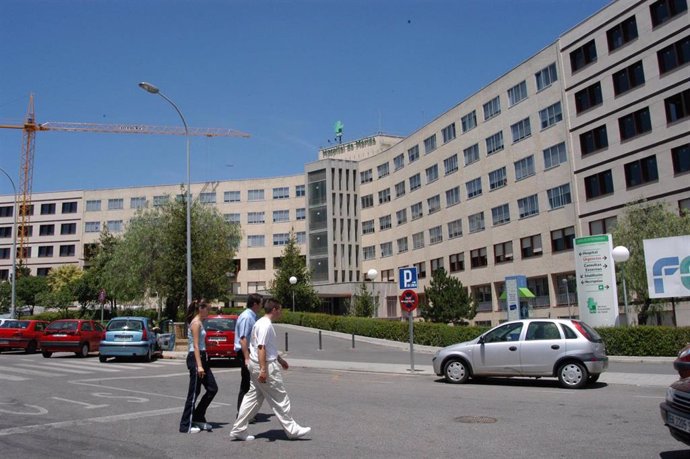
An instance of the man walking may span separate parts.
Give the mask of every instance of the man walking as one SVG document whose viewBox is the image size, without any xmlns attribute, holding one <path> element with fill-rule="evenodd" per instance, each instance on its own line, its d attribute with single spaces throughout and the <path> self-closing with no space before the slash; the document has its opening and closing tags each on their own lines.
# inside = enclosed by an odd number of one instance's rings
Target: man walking
<svg viewBox="0 0 690 459">
<path fill-rule="evenodd" d="M 264 309 L 265 315 L 255 323 L 250 342 L 250 357 L 248 365 L 251 379 L 250 390 L 245 395 L 237 418 L 230 433 L 230 438 L 238 440 L 253 440 L 254 436 L 248 435 L 246 431 L 250 419 L 255 416 L 266 398 L 290 440 L 300 438 L 311 432 L 311 428 L 299 426 L 292 417 L 289 397 L 284 387 L 281 371 L 281 367 L 286 370 L 290 367 L 288 363 L 278 355 L 276 333 L 271 321 L 280 318 L 282 306 L 276 301 L 268 298 L 264 303 Z"/>
<path fill-rule="evenodd" d="M 250 373 L 248 367 L 250 356 L 249 346 L 252 330 L 257 320 L 257 315 L 261 307 L 262 298 L 259 294 L 253 293 L 248 296 L 246 308 L 240 315 L 237 320 L 235 331 L 234 348 L 238 354 L 241 364 L 241 381 L 237 404 L 237 408 L 238 416 L 244 396 L 250 389 Z"/>
</svg>

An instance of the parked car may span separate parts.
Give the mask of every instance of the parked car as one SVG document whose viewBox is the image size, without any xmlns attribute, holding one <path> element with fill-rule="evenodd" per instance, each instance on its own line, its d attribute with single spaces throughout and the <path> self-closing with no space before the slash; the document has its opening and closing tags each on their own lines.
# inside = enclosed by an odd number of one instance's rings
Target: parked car
<svg viewBox="0 0 690 459">
<path fill-rule="evenodd" d="M 48 323 L 47 321 L 33 320 L 5 320 L 0 326 L 0 351 L 14 349 L 22 349 L 27 353 L 35 353 L 38 347 L 38 343 Z"/>
<path fill-rule="evenodd" d="M 669 429 L 671 434 L 675 439 L 684 443 L 690 446 L 690 378 L 684 378 L 675 382 L 667 389 L 666 400 L 660 404 L 661 417 L 664 423 Z"/>
<path fill-rule="evenodd" d="M 238 353 L 234 351 L 235 328 L 238 315 L 213 315 L 206 318 L 203 322 L 204 327 L 206 331 L 206 348 L 209 359 L 214 358 L 228 358 L 232 360 L 237 359 Z"/>
<path fill-rule="evenodd" d="M 557 377 L 562 387 L 576 389 L 597 381 L 601 373 L 608 369 L 608 359 L 603 341 L 595 330 L 582 321 L 566 319 L 526 319 L 502 323 L 473 340 L 449 346 L 438 351 L 433 358 L 434 372 L 450 383 L 464 383 L 471 377 L 497 376 L 518 377 Z"/>
<path fill-rule="evenodd" d="M 98 351 L 103 337 L 104 329 L 100 323 L 92 320 L 72 319 L 62 319 L 51 322 L 46 328 L 39 342 L 43 357 L 50 358 L 54 352 L 74 352 L 77 356 L 86 357 L 88 353 Z"/>
<path fill-rule="evenodd" d="M 170 343 L 170 339 L 159 334 L 147 317 L 118 317 L 110 320 L 107 325 L 104 337 L 100 344 L 99 359 L 103 363 L 110 357 L 143 357 L 145 361 L 149 362 L 156 356 L 162 355 L 162 350 L 172 350 L 168 345 L 162 348 L 161 343 L 163 339 L 166 343 Z"/>
<path fill-rule="evenodd" d="M 673 364 L 674 368 L 679 374 L 681 378 L 685 378 L 690 377 L 690 344 L 688 344 L 680 351 L 676 359 Z"/>
</svg>

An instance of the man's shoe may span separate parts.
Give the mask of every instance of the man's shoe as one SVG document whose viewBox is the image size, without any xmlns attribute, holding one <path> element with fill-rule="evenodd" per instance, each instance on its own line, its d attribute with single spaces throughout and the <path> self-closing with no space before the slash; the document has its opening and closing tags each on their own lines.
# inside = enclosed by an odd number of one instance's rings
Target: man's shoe
<svg viewBox="0 0 690 459">
<path fill-rule="evenodd" d="M 246 432 L 242 432 L 244 433 L 231 433 L 229 437 L 233 440 L 244 441 L 251 441 L 255 439 L 255 437 L 251 435 L 247 435 Z"/>
<path fill-rule="evenodd" d="M 189 429 L 188 433 L 199 433 L 201 429 L 199 427 L 193 426 Z"/>
<path fill-rule="evenodd" d="M 291 439 L 296 439 L 304 437 L 306 435 L 311 432 L 311 427 L 300 427 L 296 433 L 288 437 Z"/>
<path fill-rule="evenodd" d="M 192 424 L 193 426 L 198 428 L 201 430 L 203 430 L 211 432 L 213 428 L 213 427 L 210 423 L 204 422 L 193 422 Z"/>
</svg>

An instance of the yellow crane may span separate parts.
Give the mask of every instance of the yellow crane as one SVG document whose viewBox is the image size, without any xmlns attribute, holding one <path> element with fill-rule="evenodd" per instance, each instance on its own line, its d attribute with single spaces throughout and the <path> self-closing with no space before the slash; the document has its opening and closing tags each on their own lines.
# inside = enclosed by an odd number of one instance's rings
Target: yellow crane
<svg viewBox="0 0 690 459">
<path fill-rule="evenodd" d="M 35 144 L 35 132 L 42 131 L 82 132 L 121 134 L 146 134 L 183 135 L 187 134 L 183 127 L 139 125 L 105 124 L 70 122 L 55 122 L 37 123 L 35 118 L 33 93 L 31 94 L 24 124 L 0 124 L 0 128 L 9 129 L 19 129 L 23 131 L 23 137 L 20 164 L 19 211 L 18 220 L 18 240 L 19 244 L 17 256 L 18 263 L 23 264 L 25 257 L 25 248 L 28 235 L 25 229 L 30 221 L 30 206 L 32 190 Z M 248 138 L 249 134 L 235 130 L 223 128 L 188 128 L 188 135 L 192 136 L 213 137 L 237 137 Z"/>
</svg>

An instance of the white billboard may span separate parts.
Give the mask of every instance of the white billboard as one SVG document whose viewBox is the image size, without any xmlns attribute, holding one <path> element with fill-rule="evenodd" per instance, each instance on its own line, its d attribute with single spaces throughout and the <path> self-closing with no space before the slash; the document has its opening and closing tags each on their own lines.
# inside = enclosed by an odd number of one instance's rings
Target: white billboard
<svg viewBox="0 0 690 459">
<path fill-rule="evenodd" d="M 579 316 L 582 320 L 592 327 L 607 326 L 615 326 L 618 321 L 619 315 L 614 263 L 612 257 L 612 240 L 610 234 L 575 238 L 575 248 L 577 289 Z"/>
<path fill-rule="evenodd" d="M 657 298 L 685 297 L 690 296 L 690 235 L 643 240 L 649 298 Z"/>
</svg>

